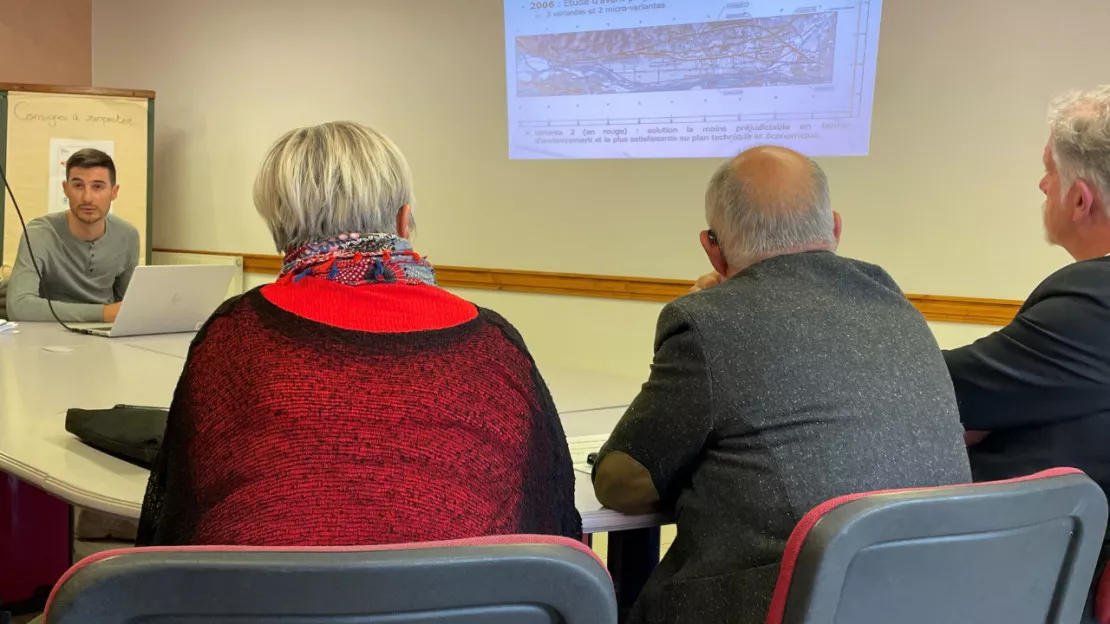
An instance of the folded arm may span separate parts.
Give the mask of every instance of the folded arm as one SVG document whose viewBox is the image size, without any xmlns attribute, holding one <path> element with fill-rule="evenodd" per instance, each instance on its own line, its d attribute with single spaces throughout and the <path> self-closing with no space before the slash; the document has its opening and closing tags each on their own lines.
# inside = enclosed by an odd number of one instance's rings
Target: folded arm
<svg viewBox="0 0 1110 624">
<path fill-rule="evenodd" d="M 712 434 L 712 392 L 704 355 L 697 333 L 673 306 L 667 306 L 660 317 L 655 356 L 650 376 L 602 449 L 595 465 L 594 486 L 597 498 L 606 507 L 626 513 L 647 513 L 672 506 Z"/>
<path fill-rule="evenodd" d="M 41 284 L 26 243 L 26 239 L 22 238 L 20 243 L 16 259 L 8 285 L 7 300 L 7 310 L 10 320 L 33 322 L 43 322 L 55 320 L 51 310 L 51 302 L 54 311 L 63 322 L 99 322 L 103 320 L 104 306 L 100 304 L 87 304 L 53 301 L 48 303 L 47 299 L 41 297 Z M 36 245 L 36 256 L 40 269 L 45 274 L 49 266 L 46 245 Z"/>
</svg>

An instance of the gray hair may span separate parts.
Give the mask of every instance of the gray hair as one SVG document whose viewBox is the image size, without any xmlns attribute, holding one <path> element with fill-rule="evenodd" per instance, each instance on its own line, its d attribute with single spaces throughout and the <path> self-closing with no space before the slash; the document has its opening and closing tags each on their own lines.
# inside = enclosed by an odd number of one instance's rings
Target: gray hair
<svg viewBox="0 0 1110 624">
<path fill-rule="evenodd" d="M 1110 208 L 1110 85 L 1104 85 L 1090 90 L 1069 92 L 1053 101 L 1050 115 L 1052 156 L 1061 178 L 1062 193 L 1066 196 L 1077 180 L 1084 180 L 1095 188 L 1103 202 Z"/>
<path fill-rule="evenodd" d="M 266 222 L 279 251 L 286 252 L 304 245 L 348 233 L 397 233 L 396 219 L 401 208 L 415 202 L 411 171 L 399 148 L 387 137 L 372 129 L 352 122 L 334 122 L 295 130 L 284 135 L 273 145 L 264 159 L 254 185 L 254 200 L 256 209 Z"/>
<path fill-rule="evenodd" d="M 803 190 L 796 189 L 784 194 L 778 194 L 769 202 L 756 196 L 734 172 L 731 161 L 722 165 L 711 179 L 706 196 L 706 216 L 710 227 L 714 229 L 726 260 L 732 266 L 746 266 L 760 259 L 816 245 L 836 245 L 835 224 L 826 174 L 814 160 L 809 159 L 812 177 L 811 188 Z"/>
</svg>

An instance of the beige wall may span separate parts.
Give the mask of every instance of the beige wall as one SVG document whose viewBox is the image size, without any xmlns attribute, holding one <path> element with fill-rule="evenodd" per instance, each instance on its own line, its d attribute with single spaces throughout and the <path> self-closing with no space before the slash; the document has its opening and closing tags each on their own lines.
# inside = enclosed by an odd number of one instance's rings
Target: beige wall
<svg viewBox="0 0 1110 624">
<path fill-rule="evenodd" d="M 41 84 L 87 86 L 92 85 L 92 0 L 0 0 L 0 82 L 15 82 Z"/>
<path fill-rule="evenodd" d="M 163 247 L 272 253 L 272 241 L 251 207 L 251 179 L 267 146 L 291 127 L 347 118 L 378 126 L 398 142 L 411 161 L 417 186 L 420 249 L 439 264 L 688 279 L 706 269 L 696 232 L 703 227 L 703 189 L 717 163 L 713 160 L 508 161 L 503 0 L 319 0 L 310 6 L 299 0 L 192 0 L 188 2 L 97 0 L 94 13 L 94 80 L 100 86 L 143 86 L 158 91 L 155 243 Z M 871 156 L 821 159 L 845 222 L 844 253 L 884 265 L 909 293 L 1024 299 L 1041 278 L 1068 261 L 1066 255 L 1043 243 L 1040 219 L 1042 162 L 1048 100 L 1063 89 L 1106 82 L 1110 42 L 1103 32 L 1110 21 L 1110 2 L 1099 0 L 925 2 L 889 0 L 883 6 Z"/>
<path fill-rule="evenodd" d="M 698 241 L 705 184 L 717 163 L 711 160 L 508 161 L 502 0 L 318 0 L 309 11 L 299 0 L 197 0 L 173 3 L 144 0 L 97 0 L 94 15 L 94 80 L 100 86 L 144 85 L 159 92 L 156 134 L 155 246 L 168 248 L 273 254 L 271 238 L 252 208 L 250 183 L 268 144 L 290 127 L 347 118 L 377 126 L 397 140 L 411 160 L 417 185 L 418 248 L 436 264 L 691 279 L 707 269 Z M 1021 299 L 1047 274 L 1069 261 L 1065 254 L 1044 244 L 1041 233 L 1039 179 L 1049 97 L 1064 89 L 1107 82 L 1103 59 L 1110 57 L 1110 41 L 1101 33 L 1110 16 L 1107 0 L 917 2 L 888 0 L 884 5 L 871 156 L 823 159 L 845 227 L 843 252 L 887 267 L 907 292 Z M 492 292 L 472 292 L 469 297 L 508 316 L 542 359 L 636 374 L 646 370 L 657 304 Z M 984 326 L 932 325 L 942 347 L 960 345 L 990 330 Z"/>
</svg>

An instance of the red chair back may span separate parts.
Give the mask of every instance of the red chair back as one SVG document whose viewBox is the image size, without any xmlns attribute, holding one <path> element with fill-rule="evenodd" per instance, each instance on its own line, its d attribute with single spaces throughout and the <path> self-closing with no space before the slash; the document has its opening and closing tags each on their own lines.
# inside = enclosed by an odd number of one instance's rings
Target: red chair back
<svg viewBox="0 0 1110 624">
<path fill-rule="evenodd" d="M 1107 524 L 1107 500 L 1099 487 L 1078 469 L 1059 469 L 1008 481 L 924 489 L 864 493 L 835 499 L 818 506 L 801 520 L 788 542 L 766 624 L 810 624 L 840 622 L 897 622 L 901 624 L 931 624 L 937 622 L 975 622 L 979 624 L 1075 624 L 1082 615 Z"/>
</svg>

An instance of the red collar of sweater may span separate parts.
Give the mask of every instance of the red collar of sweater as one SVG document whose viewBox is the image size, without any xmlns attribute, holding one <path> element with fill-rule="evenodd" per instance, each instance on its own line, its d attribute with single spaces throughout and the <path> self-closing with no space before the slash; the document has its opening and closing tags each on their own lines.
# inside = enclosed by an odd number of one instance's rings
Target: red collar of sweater
<svg viewBox="0 0 1110 624">
<path fill-rule="evenodd" d="M 306 277 L 294 283 L 269 284 L 261 289 L 261 294 L 272 304 L 288 312 L 315 322 L 347 330 L 383 333 L 398 333 L 444 329 L 460 325 L 476 318 L 478 311 L 474 305 L 438 287 L 427 285 L 389 284 L 370 284 L 351 286 L 313 277 Z"/>
</svg>

